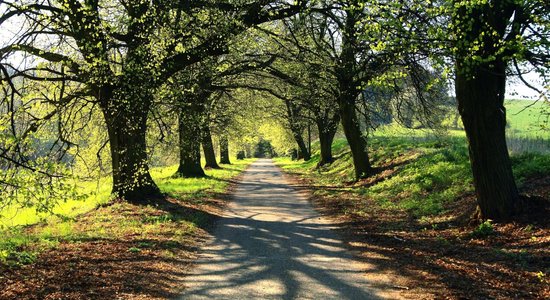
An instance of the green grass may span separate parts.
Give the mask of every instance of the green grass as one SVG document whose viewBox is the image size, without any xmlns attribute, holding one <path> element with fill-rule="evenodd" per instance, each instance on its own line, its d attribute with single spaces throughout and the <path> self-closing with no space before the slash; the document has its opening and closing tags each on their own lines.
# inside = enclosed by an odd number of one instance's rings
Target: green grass
<svg viewBox="0 0 550 300">
<path fill-rule="evenodd" d="M 547 103 L 540 101 L 536 102 L 527 100 L 508 100 L 504 102 L 507 112 L 508 134 L 516 136 L 526 136 L 535 138 L 537 137 L 550 138 L 550 132 L 547 127 L 548 123 L 548 115 L 550 107 Z"/>
<path fill-rule="evenodd" d="M 405 211 L 417 217 L 436 215 L 443 213 L 447 204 L 465 193 L 473 193 L 473 187 L 465 135 L 463 130 L 408 129 L 396 124 L 391 124 L 379 128 L 370 134 L 369 144 L 371 159 L 375 167 L 382 167 L 392 163 L 407 162 L 397 167 L 388 175 L 380 175 L 383 179 L 363 188 L 360 183 L 353 186 L 344 184 L 354 181 L 353 167 L 350 153 L 344 138 L 336 139 L 333 145 L 333 152 L 338 159 L 331 166 L 320 169 L 315 168 L 319 159 L 318 144 L 315 144 L 312 160 L 305 162 L 299 162 L 284 158 L 276 160 L 287 171 L 311 178 L 319 185 L 340 186 L 343 191 L 358 195 L 358 199 L 364 199 L 364 203 L 354 204 L 355 210 L 351 212 L 361 214 L 363 209 L 367 209 L 367 202 L 372 201 L 383 209 Z M 508 124 L 507 133 L 508 145 L 511 153 L 514 173 L 520 186 L 529 177 L 550 174 L 550 130 L 545 130 L 547 103 L 530 101 L 506 100 Z M 330 195 L 333 191 L 316 192 Z"/>
<path fill-rule="evenodd" d="M 550 153 L 550 131 L 548 127 L 548 116 L 550 112 L 550 107 L 547 102 L 538 101 L 538 102 L 526 100 L 508 100 L 504 103 L 507 109 L 507 136 L 508 146 L 511 152 L 516 153 L 533 152 L 546 154 Z"/>
<path fill-rule="evenodd" d="M 511 136 L 518 137 L 542 138 L 549 139 L 550 137 L 550 132 L 548 126 L 550 111 L 550 105 L 546 102 L 542 101 L 524 100 L 516 100 L 510 99 L 505 101 L 507 124 L 507 134 Z M 452 110 L 451 115 L 445 120 L 444 124 L 451 127 L 454 120 L 458 117 L 458 113 L 456 110 Z M 459 117 L 457 126 L 458 124 L 459 130 L 463 128 Z"/>
<path fill-rule="evenodd" d="M 226 180 L 241 172 L 250 162 L 250 160 L 235 160 L 232 165 L 223 165 L 224 169 L 218 170 L 206 170 L 207 178 L 190 179 L 172 178 L 177 168 L 177 165 L 161 168 L 151 168 L 151 175 L 162 191 L 172 196 L 183 197 L 202 191 L 208 190 L 212 192 L 221 192 L 225 188 L 227 184 Z M 95 181 L 87 181 L 78 182 L 79 190 L 80 194 L 85 195 L 84 199 L 80 200 L 71 200 L 60 203 L 53 209 L 53 213 L 61 217 L 70 218 L 80 215 L 110 201 L 110 194 L 112 183 L 111 178 L 106 177 Z M 51 218 L 58 218 L 48 213 L 37 213 L 35 208 L 31 207 L 21 207 L 15 205 L 0 210 L 0 229 L 29 225 L 44 221 Z"/>
<path fill-rule="evenodd" d="M 77 199 L 59 203 L 53 208 L 53 213 L 63 217 L 71 218 L 91 210 L 99 205 L 107 203 L 110 199 L 110 193 L 112 182 L 110 178 L 102 178 L 94 182 L 88 181 L 82 181 L 77 183 L 79 189 L 79 193 L 85 197 L 82 199 Z M 21 207 L 17 205 L 11 205 L 0 210 L 0 230 L 3 228 L 10 228 L 16 226 L 22 226 L 29 225 L 44 221 L 52 217 L 51 213 L 41 212 L 37 212 L 34 207 Z"/>
<path fill-rule="evenodd" d="M 228 183 L 227 180 L 242 172 L 247 165 L 252 161 L 248 159 L 246 160 L 237 160 L 231 165 L 226 165 L 220 170 L 213 169 L 211 170 L 205 170 L 207 177 L 201 178 L 175 178 L 171 176 L 177 171 L 177 166 L 173 166 L 161 169 L 154 170 L 151 175 L 156 179 L 161 190 L 171 196 L 180 197 L 186 197 L 192 194 L 199 194 L 203 191 L 214 192 L 223 192 Z"/>
<path fill-rule="evenodd" d="M 0 241 L 0 263 L 10 266 L 32 263 L 41 251 L 57 247 L 61 241 L 76 243 L 94 239 L 113 239 L 129 236 L 139 236 L 145 239 L 161 235 L 169 235 L 174 237 L 174 246 L 184 241 L 185 237 L 194 232 L 197 227 L 204 225 L 206 218 L 202 213 L 196 212 L 177 215 L 159 210 L 150 206 L 137 207 L 124 203 L 116 203 L 96 211 L 92 214 L 81 215 L 95 208 L 100 204 L 109 202 L 110 180 L 104 180 L 95 194 L 81 201 L 68 201 L 56 207 L 56 212 L 72 218 L 60 218 L 56 216 L 47 216 L 35 214 L 33 209 L 25 209 L 20 213 L 1 221 L 12 224 L 4 228 L 0 233 L 3 237 Z M 217 170 L 206 170 L 207 178 L 172 178 L 178 166 L 151 169 L 151 174 L 163 192 L 181 201 L 188 202 L 194 205 L 201 204 L 202 199 L 209 194 L 224 192 L 229 184 L 229 180 L 239 174 L 251 163 L 254 159 L 238 160 L 230 165 L 222 165 L 223 169 Z M 130 252 L 139 252 L 139 249 L 146 248 L 145 244 L 141 243 L 130 248 Z M 88 192 L 92 183 L 83 183 L 83 192 Z M 34 224 L 41 221 L 45 223 L 30 227 L 24 225 Z"/>
<path fill-rule="evenodd" d="M 467 193 L 473 192 L 473 183 L 465 138 L 457 134 L 452 134 L 440 137 L 431 136 L 425 131 L 400 130 L 389 133 L 379 132 L 369 139 L 369 149 L 373 166 L 383 168 L 379 175 L 353 184 L 353 167 L 350 153 L 344 139 L 337 139 L 333 148 L 337 160 L 329 166 L 318 169 L 314 168 L 319 160 L 318 145 L 314 144 L 315 148 L 312 159 L 307 162 L 293 161 L 288 158 L 277 158 L 276 162 L 287 171 L 309 178 L 318 185 L 340 187 L 338 192 L 329 189 L 315 191 L 326 196 L 339 193 L 343 191 L 353 196 L 348 201 L 350 213 L 361 215 L 366 214 L 374 202 L 379 209 L 403 211 L 417 218 L 442 214 L 450 202 Z M 520 186 L 528 177 L 550 174 L 550 156 L 541 154 L 530 153 L 512 156 L 514 173 Z"/>
<path fill-rule="evenodd" d="M 506 135 L 509 150 L 513 153 L 533 152 L 545 154 L 550 154 L 550 129 L 548 125 L 550 113 L 550 105 L 546 102 L 542 101 L 524 100 L 505 100 L 507 123 Z M 449 117 L 445 120 L 444 125 L 450 128 L 454 126 L 452 121 L 458 118 L 458 113 L 454 109 Z M 452 136 L 465 136 L 460 119 L 457 125 L 460 130 L 452 130 L 448 133 Z M 396 131 L 394 127 L 390 130 Z"/>
</svg>

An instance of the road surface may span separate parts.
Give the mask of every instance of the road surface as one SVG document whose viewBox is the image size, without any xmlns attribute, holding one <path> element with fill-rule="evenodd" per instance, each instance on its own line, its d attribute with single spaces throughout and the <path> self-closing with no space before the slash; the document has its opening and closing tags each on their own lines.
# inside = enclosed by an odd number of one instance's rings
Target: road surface
<svg viewBox="0 0 550 300">
<path fill-rule="evenodd" d="M 368 299 L 395 298 L 396 295 L 385 295 L 383 286 L 390 284 L 370 281 L 366 273 L 375 271 L 372 266 L 356 262 L 334 230 L 334 226 L 315 211 L 305 197 L 291 187 L 271 160 L 261 159 L 252 164 L 245 172 L 234 193 L 233 199 L 224 215 L 216 224 L 211 241 L 204 247 L 194 269 L 189 274 L 185 292 L 181 299 Z"/>
</svg>

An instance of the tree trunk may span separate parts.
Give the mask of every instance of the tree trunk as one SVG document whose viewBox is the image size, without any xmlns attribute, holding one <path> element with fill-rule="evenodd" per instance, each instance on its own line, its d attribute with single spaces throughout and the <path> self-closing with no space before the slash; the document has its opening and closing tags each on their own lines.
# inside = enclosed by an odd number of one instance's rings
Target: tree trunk
<svg viewBox="0 0 550 300">
<path fill-rule="evenodd" d="M 227 136 L 228 135 L 222 134 L 220 137 L 220 163 L 225 164 L 230 164 L 229 151 L 229 142 Z"/>
<path fill-rule="evenodd" d="M 355 45 L 357 45 L 357 39 L 355 29 L 357 17 L 354 11 L 350 10 L 345 12 L 346 18 L 342 43 L 342 51 L 340 57 L 341 63 L 336 65 L 339 94 L 337 98 L 339 113 L 344 132 L 352 153 L 353 160 L 356 178 L 358 179 L 367 177 L 372 174 L 372 168 L 369 160 L 366 136 L 362 133 L 360 124 L 357 116 L 355 103 L 360 91 L 361 85 L 361 81 L 356 79 L 357 65 L 356 56 L 357 50 Z"/>
<path fill-rule="evenodd" d="M 318 166 L 322 166 L 333 162 L 332 149 L 332 144 L 334 137 L 334 133 L 326 132 L 322 132 L 324 133 L 319 133 L 320 148 L 320 152 L 321 156 Z"/>
<path fill-rule="evenodd" d="M 320 155 L 321 157 L 318 166 L 322 166 L 333 162 L 332 149 L 332 145 L 337 129 L 337 125 L 339 121 L 339 117 L 337 113 L 331 119 L 329 114 L 324 114 L 321 118 L 317 118 L 316 123 L 318 128 L 320 145 Z"/>
<path fill-rule="evenodd" d="M 287 118 L 291 132 L 298 146 L 298 152 L 299 150 L 298 159 L 302 158 L 306 161 L 310 160 L 311 156 L 302 135 L 304 128 L 302 124 L 302 120 L 300 112 L 301 108 L 294 103 L 293 101 L 289 100 L 285 100 L 285 104 L 287 109 Z"/>
<path fill-rule="evenodd" d="M 300 160 L 303 159 L 302 155 L 302 151 L 301 151 L 298 149 L 294 149 L 294 150 L 296 153 L 296 160 Z"/>
<path fill-rule="evenodd" d="M 293 136 L 299 148 L 299 157 L 304 159 L 304 161 L 309 161 L 311 158 L 310 152 L 308 150 L 305 142 L 302 136 L 301 132 L 299 132 L 292 130 Z"/>
<path fill-rule="evenodd" d="M 361 130 L 355 110 L 355 101 L 351 101 L 351 99 L 341 99 L 339 102 L 339 110 L 342 126 L 352 154 L 356 178 L 358 179 L 367 177 L 372 174 L 373 169 L 370 163 L 366 139 Z"/>
<path fill-rule="evenodd" d="M 200 138 L 201 110 L 197 103 L 182 107 L 180 111 L 178 123 L 179 128 L 180 163 L 176 174 L 177 176 L 186 177 L 202 177 L 206 176 L 201 166 L 200 143 Z"/>
<path fill-rule="evenodd" d="M 220 169 L 220 167 L 216 161 L 216 157 L 214 148 L 209 124 L 208 120 L 204 120 L 202 126 L 201 132 L 202 144 L 204 154 L 206 163 L 204 168 Z"/>
<path fill-rule="evenodd" d="M 308 152 L 310 155 L 310 157 L 312 152 L 311 147 L 312 140 L 311 137 L 311 124 L 308 120 L 307 130 L 308 142 L 308 147 L 307 145 Z"/>
<path fill-rule="evenodd" d="M 505 63 L 494 62 L 492 66 L 482 65 L 477 67 L 466 75 L 461 65 L 457 63 L 456 93 L 459 109 L 469 143 L 469 152 L 477 198 L 480 211 L 482 217 L 495 220 L 506 220 L 519 209 L 519 196 L 513 174 L 505 137 L 506 117 L 504 105 L 505 86 L 506 80 L 505 75 Z"/>
<path fill-rule="evenodd" d="M 521 204 L 519 195 L 513 174 L 505 137 L 506 117 L 504 105 L 507 62 L 510 58 L 510 53 L 503 51 L 502 42 L 508 35 L 513 36 L 521 34 L 518 25 L 509 26 L 509 20 L 516 13 L 517 3 L 513 1 L 491 1 L 473 6 L 465 2 L 457 1 L 453 24 L 461 34 L 456 46 L 458 50 L 456 60 L 456 80 L 455 85 L 458 107 L 468 139 L 470 160 L 481 218 L 496 220 L 506 220 L 519 211 Z"/>
<path fill-rule="evenodd" d="M 109 137 L 113 174 L 113 185 L 112 192 L 115 196 L 137 204 L 148 203 L 152 200 L 161 198 L 162 194 L 150 175 L 148 165 L 146 146 L 146 127 L 150 101 L 147 97 L 142 95 L 135 99 L 129 94 L 117 91 L 116 99 L 109 91 L 102 91 L 101 107 L 105 119 Z"/>
</svg>

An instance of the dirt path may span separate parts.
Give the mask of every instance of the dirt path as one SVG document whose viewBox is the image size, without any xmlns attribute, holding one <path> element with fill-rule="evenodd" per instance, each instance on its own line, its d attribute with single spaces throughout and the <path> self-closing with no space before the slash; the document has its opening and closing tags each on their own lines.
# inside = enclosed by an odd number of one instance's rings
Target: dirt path
<svg viewBox="0 0 550 300">
<path fill-rule="evenodd" d="M 356 262 L 334 230 L 334 225 L 319 215 L 304 197 L 290 187 L 276 166 L 270 160 L 264 159 L 256 162 L 246 171 L 234 194 L 233 200 L 223 217 L 219 220 L 213 233 L 213 238 L 204 248 L 195 268 L 186 285 L 186 292 L 181 299 L 366 299 L 397 298 L 400 296 L 386 287 L 391 286 L 391 279 L 380 276 L 375 279 L 366 273 L 376 273 L 372 266 Z"/>
</svg>

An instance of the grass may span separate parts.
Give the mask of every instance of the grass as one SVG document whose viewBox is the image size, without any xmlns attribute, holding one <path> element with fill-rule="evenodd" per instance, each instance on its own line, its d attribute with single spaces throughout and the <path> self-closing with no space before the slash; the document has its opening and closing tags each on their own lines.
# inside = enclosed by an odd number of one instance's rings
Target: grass
<svg viewBox="0 0 550 300">
<path fill-rule="evenodd" d="M 336 139 L 333 149 L 336 159 L 330 166 L 317 169 L 316 165 L 319 160 L 318 144 L 309 162 L 293 161 L 288 158 L 277 158 L 276 162 L 288 172 L 298 174 L 321 186 L 339 187 L 336 192 L 332 189 L 320 189 L 315 192 L 323 196 L 337 195 L 344 191 L 352 196 L 341 201 L 346 201 L 347 213 L 365 216 L 375 202 L 377 209 L 389 211 L 404 212 L 418 219 L 440 215 L 444 213 L 451 202 L 464 195 L 473 193 L 473 183 L 465 138 L 455 134 L 437 137 L 422 131 L 403 130 L 383 134 L 379 132 L 370 139 L 369 149 L 373 165 L 379 168 L 378 174 L 368 179 L 353 183 L 354 176 L 351 155 L 344 139 Z M 513 154 L 512 159 L 514 173 L 520 186 L 528 177 L 550 175 L 550 156 L 535 153 Z"/>
<path fill-rule="evenodd" d="M 526 136 L 534 138 L 538 137 L 547 139 L 550 138 L 550 133 L 547 126 L 548 120 L 548 109 L 550 108 L 547 103 L 541 101 L 515 100 L 508 100 L 504 102 L 507 110 L 508 134 L 516 136 Z"/>
<path fill-rule="evenodd" d="M 177 165 L 165 168 L 152 170 L 152 174 L 153 178 L 158 178 L 158 184 L 161 190 L 171 196 L 176 197 L 188 197 L 191 195 L 196 198 L 202 191 L 215 192 L 223 192 L 228 184 L 227 180 L 242 172 L 244 169 L 251 161 L 250 159 L 246 160 L 237 160 L 231 165 L 227 165 L 222 169 L 216 169 L 206 170 L 207 177 L 201 178 L 175 178 L 171 176 L 177 171 Z"/>
<path fill-rule="evenodd" d="M 5 223 L 11 222 L 10 226 L 6 226 L 0 233 L 4 236 L 0 241 L 0 263 L 12 267 L 19 265 L 32 263 L 42 251 L 55 248 L 61 243 L 77 243 L 85 241 L 102 239 L 109 240 L 123 239 L 129 236 L 137 236 L 147 238 L 169 235 L 175 245 L 184 242 L 185 237 L 191 234 L 199 227 L 205 225 L 206 217 L 200 210 L 195 208 L 205 204 L 207 196 L 225 192 L 231 179 L 241 173 L 253 160 L 252 159 L 236 161 L 231 165 L 224 165 L 222 170 L 206 170 L 207 178 L 172 178 L 178 166 L 151 169 L 151 174 L 163 192 L 183 205 L 191 207 L 185 213 L 168 212 L 156 207 L 146 206 L 134 206 L 124 202 L 117 203 L 95 210 L 89 214 L 83 214 L 109 201 L 110 182 L 106 179 L 96 193 L 84 200 L 62 203 L 56 208 L 56 212 L 64 214 L 65 218 L 32 214 L 33 209 L 26 209 L 8 219 L 1 219 Z M 147 245 L 141 244 L 133 247 L 127 251 L 138 252 Z M 44 223 L 34 226 L 27 226 L 41 221 Z M 89 188 L 91 183 L 84 183 L 84 187 Z M 89 192 L 85 188 L 82 192 Z"/>
<path fill-rule="evenodd" d="M 53 213 L 62 217 L 71 218 L 91 210 L 99 205 L 107 203 L 110 200 L 111 178 L 102 178 L 94 182 L 88 181 L 83 181 L 78 183 L 80 194 L 84 195 L 84 199 L 74 200 L 58 203 L 53 209 Z M 34 207 L 21 207 L 17 205 L 11 205 L 0 210 L 0 229 L 29 225 L 44 221 L 52 217 L 51 213 L 38 213 Z"/>
<path fill-rule="evenodd" d="M 53 210 L 53 213 L 59 217 L 52 216 L 50 213 L 37 213 L 33 207 L 20 207 L 15 205 L 0 210 L 0 229 L 29 225 L 45 221 L 52 218 L 72 218 L 91 210 L 102 204 L 108 203 L 111 199 L 110 194 L 112 183 L 111 177 L 103 177 L 96 181 L 84 181 L 78 182 L 79 190 L 80 194 L 85 195 L 84 199 L 78 200 L 71 200 L 59 203 Z M 236 161 L 231 165 L 224 166 L 224 169 L 216 170 L 205 170 L 208 177 L 195 179 L 183 179 L 171 178 L 177 169 L 177 165 L 165 167 L 151 168 L 151 175 L 163 192 L 167 193 L 168 195 L 185 197 L 187 195 L 207 189 L 214 192 L 221 192 L 226 185 L 223 181 L 239 173 L 251 161 Z"/>
<path fill-rule="evenodd" d="M 550 107 L 548 102 L 528 100 L 514 100 L 510 99 L 505 101 L 507 124 L 506 136 L 509 150 L 513 153 L 535 152 L 545 154 L 550 154 L 550 133 L 549 126 Z M 458 112 L 454 112 L 445 120 L 445 125 L 454 126 L 454 120 L 458 120 L 456 126 L 461 130 L 450 130 L 451 136 L 464 136 L 464 132 L 462 129 L 462 124 L 459 119 Z M 391 129 L 395 132 L 395 127 Z"/>
<path fill-rule="evenodd" d="M 550 133 L 548 130 L 548 125 L 550 110 L 549 104 L 543 101 L 523 100 L 517 100 L 509 99 L 505 101 L 504 105 L 506 109 L 507 129 L 507 134 L 511 136 L 522 137 L 539 138 L 550 139 Z M 457 112 L 453 110 L 452 115 L 445 121 L 445 125 L 452 126 L 455 120 L 458 120 L 457 125 L 461 131 L 463 127 Z"/>
</svg>

